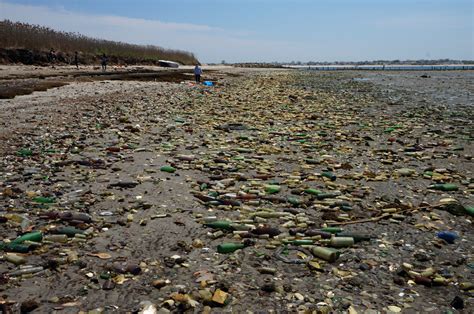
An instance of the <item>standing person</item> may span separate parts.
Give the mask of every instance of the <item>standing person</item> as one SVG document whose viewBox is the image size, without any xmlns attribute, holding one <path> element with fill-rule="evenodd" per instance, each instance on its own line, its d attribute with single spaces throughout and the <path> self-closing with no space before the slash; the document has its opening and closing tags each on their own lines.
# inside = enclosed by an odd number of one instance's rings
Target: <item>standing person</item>
<svg viewBox="0 0 474 314">
<path fill-rule="evenodd" d="M 195 79 L 196 83 L 200 83 L 201 80 L 202 70 L 201 68 L 197 63 L 194 69 L 194 71 Z"/>
<path fill-rule="evenodd" d="M 104 53 L 101 58 L 102 71 L 104 72 L 106 71 L 107 63 L 108 59 L 105 53 Z"/>
<path fill-rule="evenodd" d="M 49 60 L 52 65 L 52 68 L 54 68 L 54 66 L 56 59 L 56 53 L 54 49 L 52 48 L 51 47 L 49 54 Z"/>
<path fill-rule="evenodd" d="M 75 51 L 74 59 L 74 63 L 76 67 L 76 69 L 79 69 L 79 60 L 78 53 L 79 52 Z"/>
</svg>

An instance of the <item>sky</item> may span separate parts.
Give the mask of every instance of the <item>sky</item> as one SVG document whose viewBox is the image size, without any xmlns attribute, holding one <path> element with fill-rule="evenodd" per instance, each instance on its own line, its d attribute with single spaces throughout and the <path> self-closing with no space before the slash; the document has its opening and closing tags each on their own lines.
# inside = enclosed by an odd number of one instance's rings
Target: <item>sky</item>
<svg viewBox="0 0 474 314">
<path fill-rule="evenodd" d="M 47 26 L 57 30 L 80 33 L 88 36 L 137 44 L 149 44 L 174 49 L 190 51 L 203 63 L 235 62 L 346 61 L 436 59 L 451 59 L 474 60 L 474 0 L 62 0 L 0 0 L 0 20 L 6 19 Z"/>
</svg>

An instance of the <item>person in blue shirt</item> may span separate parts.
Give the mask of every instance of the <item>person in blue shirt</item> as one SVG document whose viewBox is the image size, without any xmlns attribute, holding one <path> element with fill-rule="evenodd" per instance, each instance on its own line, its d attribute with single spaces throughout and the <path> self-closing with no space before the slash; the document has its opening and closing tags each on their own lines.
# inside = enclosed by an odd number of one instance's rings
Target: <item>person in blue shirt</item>
<svg viewBox="0 0 474 314">
<path fill-rule="evenodd" d="M 106 70 L 108 59 L 108 58 L 104 52 L 101 58 L 102 71 L 105 72 Z"/>
<path fill-rule="evenodd" d="M 201 68 L 197 63 L 194 69 L 195 80 L 197 84 L 198 83 L 201 81 L 202 70 Z"/>
</svg>

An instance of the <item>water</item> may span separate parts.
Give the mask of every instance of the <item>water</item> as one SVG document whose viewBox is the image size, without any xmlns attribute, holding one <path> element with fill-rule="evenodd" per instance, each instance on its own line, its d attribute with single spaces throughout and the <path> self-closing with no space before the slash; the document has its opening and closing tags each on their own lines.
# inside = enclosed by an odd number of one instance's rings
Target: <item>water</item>
<svg viewBox="0 0 474 314">
<path fill-rule="evenodd" d="M 300 65 L 296 66 L 290 65 L 284 65 L 284 67 L 290 68 L 323 71 L 348 70 L 374 70 L 397 71 L 422 71 L 457 70 L 474 70 L 474 65 L 384 65 L 326 65 Z"/>
</svg>

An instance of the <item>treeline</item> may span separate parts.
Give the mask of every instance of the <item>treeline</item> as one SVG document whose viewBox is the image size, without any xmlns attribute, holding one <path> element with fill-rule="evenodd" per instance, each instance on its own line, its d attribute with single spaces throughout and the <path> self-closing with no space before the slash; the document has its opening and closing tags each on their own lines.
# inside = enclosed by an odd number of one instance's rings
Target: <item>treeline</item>
<svg viewBox="0 0 474 314">
<path fill-rule="evenodd" d="M 88 37 L 78 33 L 57 31 L 50 28 L 38 25 L 2 20 L 0 23 L 0 47 L 3 49 L 0 53 L 0 62 L 6 63 L 15 62 L 30 63 L 30 64 L 46 62 L 49 51 L 52 47 L 57 53 L 59 62 L 69 62 L 74 54 L 75 50 L 79 52 L 81 63 L 89 63 L 96 62 L 100 55 L 104 53 L 108 56 L 110 61 L 119 63 L 130 64 L 156 64 L 161 59 L 174 61 L 183 64 L 194 64 L 198 61 L 193 54 L 189 52 L 179 50 L 165 49 L 157 46 L 149 45 L 138 45 L 119 42 Z M 16 58 L 20 60 L 11 60 Z"/>
<path fill-rule="evenodd" d="M 283 68 L 283 63 L 269 63 L 263 62 L 259 63 L 255 62 L 250 62 L 246 63 L 235 63 L 231 65 L 235 67 L 250 68 Z"/>
</svg>

